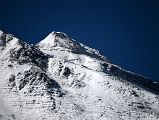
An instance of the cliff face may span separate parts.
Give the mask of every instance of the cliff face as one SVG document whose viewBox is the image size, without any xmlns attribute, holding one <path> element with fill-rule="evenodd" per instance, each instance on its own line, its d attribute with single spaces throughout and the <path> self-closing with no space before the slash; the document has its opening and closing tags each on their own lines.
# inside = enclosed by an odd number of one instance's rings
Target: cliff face
<svg viewBox="0 0 159 120">
<path fill-rule="evenodd" d="M 65 120 L 69 119 L 74 120 L 98 120 L 96 119 L 105 120 L 125 120 L 130 119 L 153 120 L 159 119 L 159 84 L 153 82 L 149 79 L 143 77 L 127 71 L 113 64 L 109 61 L 96 50 L 82 44 L 68 37 L 65 33 L 59 32 L 52 32 L 42 41 L 35 45 L 30 45 L 9 34 L 0 31 L 0 105 L 0 119 L 27 120 L 34 120 L 36 119 L 41 120 L 45 119 L 50 120 Z"/>
</svg>

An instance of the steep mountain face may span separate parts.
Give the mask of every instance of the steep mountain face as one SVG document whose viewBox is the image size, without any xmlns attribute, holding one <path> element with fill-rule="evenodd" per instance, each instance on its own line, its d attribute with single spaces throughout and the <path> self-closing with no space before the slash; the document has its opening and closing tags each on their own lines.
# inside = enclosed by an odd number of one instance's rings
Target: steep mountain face
<svg viewBox="0 0 159 120">
<path fill-rule="evenodd" d="M 68 37 L 65 33 L 59 32 L 52 32 L 42 41 L 35 45 L 30 45 L 9 34 L 0 31 L 0 119 L 4 120 L 8 119 L 11 120 L 41 120 L 45 119 L 50 120 L 129 120 L 155 120 L 159 119 L 159 84 L 148 79 L 125 70 L 107 60 L 107 58 L 103 56 L 96 50 L 88 47 Z"/>
</svg>

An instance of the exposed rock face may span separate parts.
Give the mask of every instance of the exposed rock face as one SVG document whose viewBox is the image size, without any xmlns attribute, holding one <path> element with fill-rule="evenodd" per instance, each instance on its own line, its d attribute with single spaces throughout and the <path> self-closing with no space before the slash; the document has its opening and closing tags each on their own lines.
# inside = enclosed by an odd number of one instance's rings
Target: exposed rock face
<svg viewBox="0 0 159 120">
<path fill-rule="evenodd" d="M 53 32 L 50 34 L 43 40 L 36 45 L 30 45 L 9 34 L 0 31 L 0 119 L 19 120 L 34 120 L 36 119 L 41 120 L 45 119 L 50 120 L 99 120 L 126 120 L 130 119 L 134 120 L 155 120 L 159 119 L 159 84 L 152 81 L 151 80 L 127 71 L 110 62 L 96 50 L 88 47 L 68 37 L 65 33 L 57 32 Z"/>
</svg>

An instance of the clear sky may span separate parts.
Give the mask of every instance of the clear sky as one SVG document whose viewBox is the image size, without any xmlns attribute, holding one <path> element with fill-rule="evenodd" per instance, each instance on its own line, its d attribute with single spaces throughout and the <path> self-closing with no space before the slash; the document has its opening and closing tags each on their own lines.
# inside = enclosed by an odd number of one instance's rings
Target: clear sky
<svg viewBox="0 0 159 120">
<path fill-rule="evenodd" d="M 122 67 L 133 72 L 143 75 L 159 82 L 159 14 L 159 0 L 0 0 L 0 29 L 1 29 L 13 34 L 19 38 L 29 43 L 36 43 L 46 37 L 50 32 L 55 31 L 61 31 L 66 33 L 73 38 L 89 46 L 97 49 L 104 55 L 108 57 L 110 61 L 121 66 Z"/>
</svg>

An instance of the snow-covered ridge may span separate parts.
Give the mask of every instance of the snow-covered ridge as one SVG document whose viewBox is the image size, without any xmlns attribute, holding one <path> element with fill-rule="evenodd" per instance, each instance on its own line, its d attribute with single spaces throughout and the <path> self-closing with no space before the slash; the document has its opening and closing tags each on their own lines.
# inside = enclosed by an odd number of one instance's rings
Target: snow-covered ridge
<svg viewBox="0 0 159 120">
<path fill-rule="evenodd" d="M 40 50 L 44 53 L 48 55 L 56 57 L 57 55 L 58 57 L 58 59 L 64 59 L 72 61 L 73 62 L 74 60 L 76 64 L 81 64 L 86 67 L 89 68 L 93 69 L 97 71 L 101 71 L 98 69 L 102 69 L 106 73 L 113 76 L 120 77 L 121 79 L 125 79 L 132 82 L 135 84 L 145 84 L 142 86 L 145 86 L 153 91 L 159 91 L 158 84 L 154 84 L 149 78 L 145 78 L 143 76 L 137 75 L 136 74 L 125 70 L 116 65 L 113 64 L 109 61 L 108 61 L 106 57 L 100 54 L 98 50 L 96 50 L 84 45 L 85 44 L 80 43 L 66 35 L 65 33 L 61 32 L 57 32 L 53 31 L 55 32 L 50 33 L 44 40 L 40 41 L 37 45 Z M 123 76 L 129 76 L 130 79 L 129 80 L 125 77 Z M 92 62 L 93 60 L 94 62 L 94 63 Z M 151 89 L 156 89 L 154 90 Z"/>
<path fill-rule="evenodd" d="M 80 43 L 73 39 L 67 36 L 65 33 L 61 32 L 57 32 L 53 31 L 55 32 L 50 33 L 46 38 L 38 43 L 37 46 L 43 50 L 43 52 L 47 54 L 51 54 L 53 52 L 48 52 L 54 50 L 52 49 L 59 51 L 68 51 L 78 54 L 84 54 L 88 56 L 90 56 L 94 58 L 97 58 L 102 60 L 106 60 L 106 58 L 99 53 L 100 52 L 87 46 L 81 43 Z"/>
<path fill-rule="evenodd" d="M 155 120 L 159 119 L 159 84 L 152 81 L 151 80 L 127 71 L 121 68 L 117 65 L 112 64 L 107 58 L 102 55 L 96 50 L 82 44 L 72 39 L 64 33 L 60 32 L 51 32 L 46 38 L 35 45 L 31 45 L 17 38 L 10 34 L 0 31 L 0 105 L 0 119 L 21 120 L 34 120 L 36 119 L 41 120 L 45 119 L 50 120 L 90 120 L 132 120 Z"/>
</svg>

